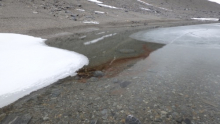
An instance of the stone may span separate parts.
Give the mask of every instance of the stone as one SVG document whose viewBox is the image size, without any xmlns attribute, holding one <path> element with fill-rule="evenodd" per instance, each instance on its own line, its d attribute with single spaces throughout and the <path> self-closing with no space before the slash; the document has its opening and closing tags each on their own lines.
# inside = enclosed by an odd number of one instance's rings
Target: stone
<svg viewBox="0 0 220 124">
<path fill-rule="evenodd" d="M 58 97 L 61 93 L 61 91 L 57 89 L 53 89 L 55 90 L 52 90 L 51 95 L 53 97 Z"/>
<path fill-rule="evenodd" d="M 141 124 L 141 122 L 136 118 L 132 115 L 128 115 L 125 120 L 125 124 Z"/>
<path fill-rule="evenodd" d="M 106 120 L 108 117 L 108 111 L 109 110 L 105 109 L 101 111 L 102 115 L 102 119 Z"/>
<path fill-rule="evenodd" d="M 97 124 L 97 120 L 93 120 L 89 123 L 92 124 Z"/>
<path fill-rule="evenodd" d="M 167 114 L 167 112 L 165 111 L 161 111 L 161 118 L 165 118 Z"/>
<path fill-rule="evenodd" d="M 100 112 L 104 115 L 107 114 L 108 110 L 106 109 L 105 109 Z"/>
<path fill-rule="evenodd" d="M 160 116 L 158 114 L 156 117 L 155 115 L 154 121 L 157 122 L 161 122 L 162 120 Z"/>
<path fill-rule="evenodd" d="M 43 118 L 44 122 L 45 121 L 49 120 L 49 118 L 50 117 L 46 116 L 44 117 Z"/>
<path fill-rule="evenodd" d="M 130 83 L 131 85 L 131 82 L 129 81 L 125 81 L 121 83 L 120 82 L 120 87 L 123 88 L 127 87 Z"/>
<path fill-rule="evenodd" d="M 116 83 L 114 84 L 119 83 L 121 82 L 121 81 L 117 79 L 113 79 L 113 83 Z"/>
<path fill-rule="evenodd" d="M 105 74 L 101 71 L 95 71 L 93 74 L 94 77 L 103 77 L 104 75 Z"/>
<path fill-rule="evenodd" d="M 191 124 L 191 120 L 187 118 L 183 121 L 187 124 Z"/>
<path fill-rule="evenodd" d="M 122 109 L 122 106 L 118 105 L 117 106 L 118 109 Z"/>
<path fill-rule="evenodd" d="M 77 18 L 75 17 L 70 18 L 75 21 L 77 21 Z"/>
<path fill-rule="evenodd" d="M 96 77 L 90 77 L 92 78 L 88 79 L 88 81 L 93 82 L 99 81 L 98 80 L 98 78 Z"/>
</svg>

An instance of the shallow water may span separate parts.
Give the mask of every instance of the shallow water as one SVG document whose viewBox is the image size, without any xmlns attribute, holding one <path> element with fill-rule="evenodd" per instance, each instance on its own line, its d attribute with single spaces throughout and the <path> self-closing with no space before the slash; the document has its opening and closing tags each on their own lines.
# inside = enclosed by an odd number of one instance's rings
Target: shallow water
<svg viewBox="0 0 220 124">
<path fill-rule="evenodd" d="M 97 30 L 99 31 L 95 31 L 84 34 L 71 35 L 47 40 L 46 43 L 47 44 L 51 46 L 69 50 L 77 52 L 82 54 L 88 57 L 89 59 L 89 65 L 85 68 L 81 70 L 80 69 L 80 73 L 85 73 L 85 71 L 93 71 L 97 70 L 106 71 L 113 66 L 120 66 L 117 72 L 118 73 L 124 69 L 125 68 L 123 64 L 123 63 L 127 63 L 129 61 L 133 61 L 133 62 L 139 59 L 143 59 L 147 57 L 151 52 L 160 48 L 165 45 L 157 43 L 153 43 L 143 42 L 130 38 L 129 35 L 136 31 L 132 30 L 123 31 L 117 30 L 101 30 L 103 31 Z M 110 72 L 111 74 L 116 73 L 116 72 Z"/>
</svg>

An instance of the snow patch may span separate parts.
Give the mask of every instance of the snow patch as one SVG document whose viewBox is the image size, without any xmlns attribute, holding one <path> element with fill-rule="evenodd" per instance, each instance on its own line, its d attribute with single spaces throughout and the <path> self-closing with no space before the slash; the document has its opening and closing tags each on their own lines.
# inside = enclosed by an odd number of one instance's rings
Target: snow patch
<svg viewBox="0 0 220 124">
<path fill-rule="evenodd" d="M 95 21 L 83 21 L 83 23 L 90 24 L 99 24 L 99 22 Z"/>
<path fill-rule="evenodd" d="M 162 7 L 158 7 L 151 4 L 145 2 L 141 0 L 137 0 L 137 1 L 149 6 L 155 7 L 160 9 L 168 11 L 173 11 Z"/>
<path fill-rule="evenodd" d="M 86 10 L 82 9 L 76 9 L 76 10 L 84 12 Z"/>
<path fill-rule="evenodd" d="M 103 2 L 96 0 L 89 0 L 87 1 L 93 2 L 99 4 L 103 3 Z"/>
<path fill-rule="evenodd" d="M 72 76 L 76 75 L 76 71 L 84 66 L 88 64 L 88 60 L 85 56 L 75 52 L 60 49 L 51 47 L 48 46 L 44 43 L 45 39 L 38 38 L 30 36 L 17 34 L 4 33 L 0 33 L 0 77 L 0 108 L 5 106 L 32 92 L 42 88 L 51 84 L 59 80 L 68 76 Z"/>
<path fill-rule="evenodd" d="M 104 14 L 106 12 L 98 11 L 94 11 L 95 13 Z"/>
<path fill-rule="evenodd" d="M 190 18 L 194 20 L 207 21 L 219 21 L 219 19 L 217 18 Z"/>
<path fill-rule="evenodd" d="M 149 9 L 140 7 L 140 9 L 148 11 L 152 11 Z"/>
<path fill-rule="evenodd" d="M 85 35 L 80 37 L 78 38 L 81 39 L 88 37 Z"/>
<path fill-rule="evenodd" d="M 157 8 L 168 11 L 172 11 L 172 10 L 161 7 L 157 7 Z"/>
<path fill-rule="evenodd" d="M 145 2 L 141 0 L 136 0 L 139 2 L 140 2 L 149 6 L 153 6 L 153 5 Z"/>
<path fill-rule="evenodd" d="M 104 32 L 100 32 L 98 33 L 96 34 L 98 35 L 106 33 Z"/>
<path fill-rule="evenodd" d="M 97 4 L 100 6 L 108 8 L 117 9 L 123 9 L 121 8 L 120 8 L 108 5 L 102 4 Z"/>
<path fill-rule="evenodd" d="M 84 45 L 94 44 L 95 43 L 104 39 L 105 38 L 113 36 L 117 34 L 118 33 L 113 33 L 115 34 L 111 34 L 103 36 L 99 38 L 95 39 L 91 41 L 85 42 Z"/>
</svg>

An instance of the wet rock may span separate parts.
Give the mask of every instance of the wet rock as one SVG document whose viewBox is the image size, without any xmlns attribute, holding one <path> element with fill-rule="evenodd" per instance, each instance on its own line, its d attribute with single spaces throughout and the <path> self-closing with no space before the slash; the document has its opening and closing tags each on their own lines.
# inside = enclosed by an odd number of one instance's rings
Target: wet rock
<svg viewBox="0 0 220 124">
<path fill-rule="evenodd" d="M 136 51 L 133 49 L 120 49 L 119 52 L 122 53 L 127 54 L 134 53 Z"/>
<path fill-rule="evenodd" d="M 6 115 L 5 113 L 4 113 L 0 115 L 0 122 L 5 119 Z"/>
<path fill-rule="evenodd" d="M 120 82 L 120 87 L 123 88 L 127 87 L 130 83 L 131 85 L 131 82 L 129 81 L 125 81 L 121 83 Z"/>
<path fill-rule="evenodd" d="M 94 77 L 103 77 L 104 75 L 105 74 L 101 71 L 95 71 L 93 74 Z"/>
</svg>

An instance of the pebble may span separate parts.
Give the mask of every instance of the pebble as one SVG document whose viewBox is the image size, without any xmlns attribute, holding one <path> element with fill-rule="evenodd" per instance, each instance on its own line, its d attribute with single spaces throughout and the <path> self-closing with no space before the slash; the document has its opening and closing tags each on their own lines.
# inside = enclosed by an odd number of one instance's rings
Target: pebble
<svg viewBox="0 0 220 124">
<path fill-rule="evenodd" d="M 50 117 L 46 116 L 44 117 L 43 118 L 44 122 L 45 121 L 49 120 L 49 118 Z"/>
<path fill-rule="evenodd" d="M 191 120 L 187 118 L 183 121 L 187 124 L 191 124 Z"/>
<path fill-rule="evenodd" d="M 162 118 L 166 117 L 167 113 L 166 111 L 161 111 L 161 118 Z"/>
<path fill-rule="evenodd" d="M 94 77 L 103 77 L 104 75 L 105 74 L 101 71 L 95 71 L 93 74 Z"/>
<path fill-rule="evenodd" d="M 97 124 L 97 120 L 93 120 L 89 123 L 92 124 Z"/>
<path fill-rule="evenodd" d="M 108 111 L 109 110 L 105 109 L 101 111 L 102 115 L 102 119 L 106 120 L 108 117 Z"/>
<path fill-rule="evenodd" d="M 88 81 L 93 82 L 99 81 L 98 80 L 98 78 L 96 77 L 90 77 L 92 78 L 88 79 Z"/>
<path fill-rule="evenodd" d="M 120 82 L 120 87 L 123 88 L 127 87 L 130 83 L 131 85 L 131 82 L 129 81 L 125 81 L 121 83 Z"/>
<path fill-rule="evenodd" d="M 118 105 L 117 106 L 118 109 L 122 109 L 122 106 Z"/>
</svg>

